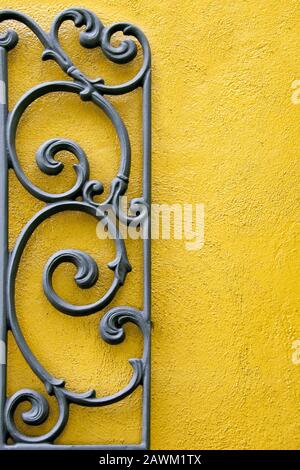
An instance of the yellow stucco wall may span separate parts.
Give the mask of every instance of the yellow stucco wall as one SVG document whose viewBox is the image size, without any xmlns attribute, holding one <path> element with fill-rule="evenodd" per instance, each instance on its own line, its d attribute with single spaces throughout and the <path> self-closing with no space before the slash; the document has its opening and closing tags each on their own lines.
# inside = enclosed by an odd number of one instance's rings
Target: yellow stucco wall
<svg viewBox="0 0 300 470">
<path fill-rule="evenodd" d="M 292 82 L 300 78 L 299 1 L 219 0 L 146 0 L 86 1 L 80 5 L 94 10 L 105 23 L 126 20 L 139 25 L 149 38 L 153 53 L 153 200 L 158 203 L 205 203 L 205 245 L 201 251 L 186 251 L 184 240 L 155 241 L 153 247 L 152 448 L 195 448 L 300 448 L 300 366 L 292 362 L 292 342 L 300 338 L 299 291 L 299 203 L 300 107 L 292 103 Z M 63 266 L 56 278 L 58 290 L 70 300 L 80 302 L 97 298 L 110 280 L 104 264 L 111 259 L 112 244 L 97 240 L 94 221 L 83 215 L 60 215 L 44 223 L 30 243 L 23 258 L 17 284 L 18 292 L 17 303 L 18 315 L 27 341 L 38 358 L 54 375 L 66 378 L 69 386 L 81 392 L 94 386 L 100 395 L 112 393 L 127 383 L 131 371 L 126 359 L 140 355 L 142 345 L 135 326 L 128 326 L 127 340 L 119 346 L 109 346 L 98 339 L 98 314 L 85 318 L 72 318 L 55 311 L 43 296 L 41 278 L 44 263 L 55 250 L 72 247 L 87 250 L 101 265 L 101 282 L 90 291 L 81 291 L 73 284 L 73 267 Z M 81 144 L 90 159 L 93 177 L 101 179 L 107 187 L 118 166 L 118 142 L 110 122 L 90 104 L 81 103 L 76 96 L 62 95 L 38 100 L 25 114 L 18 135 L 18 151 L 27 175 L 44 188 L 53 189 L 53 179 L 43 176 L 36 167 L 34 156 L 39 145 L 48 138 L 59 136 L 72 138 Z M 118 404 L 97 410 L 72 407 L 69 425 L 58 441 L 62 443 L 98 443 L 139 442 L 140 392 L 136 391 L 133 396 Z M 29 87 L 40 82 L 65 77 L 54 62 L 40 62 L 41 46 L 28 29 L 19 26 L 21 42 L 10 54 L 10 102 L 11 106 Z M 79 48 L 76 29 L 67 23 L 62 29 L 62 41 L 78 66 L 93 77 L 101 75 L 112 82 L 131 76 L 139 65 L 118 66 L 108 63 L 96 51 Z M 133 148 L 133 169 L 130 196 L 139 195 L 141 184 L 140 169 L 140 95 L 136 92 L 131 95 L 112 99 L 128 126 Z M 10 176 L 11 246 L 22 226 L 42 205 L 25 192 L 15 178 Z M 130 240 L 127 250 L 134 269 L 113 304 L 142 306 L 140 245 Z M 55 14 L 75 3 L 66 1 L 6 1 L 0 0 L 0 8 L 14 8 L 29 13 L 47 30 Z M 10 340 L 9 365 L 9 393 L 24 387 L 44 389 L 25 363 L 14 342 Z M 74 176 L 69 163 L 64 174 L 55 178 L 57 190 L 65 188 Z M 57 412 L 53 401 L 53 413 L 43 431 L 53 423 Z"/>
</svg>

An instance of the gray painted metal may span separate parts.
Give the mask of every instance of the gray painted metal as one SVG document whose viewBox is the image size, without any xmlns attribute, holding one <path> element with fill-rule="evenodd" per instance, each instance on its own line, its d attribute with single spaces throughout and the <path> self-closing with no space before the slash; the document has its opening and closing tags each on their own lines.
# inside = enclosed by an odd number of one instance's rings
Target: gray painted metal
<svg viewBox="0 0 300 470">
<path fill-rule="evenodd" d="M 151 224 L 149 224 L 151 195 L 151 59 L 149 43 L 140 29 L 128 23 L 116 23 L 106 28 L 92 11 L 80 8 L 71 8 L 60 13 L 53 21 L 50 33 L 44 32 L 35 21 L 23 13 L 11 10 L 0 10 L 0 23 L 6 20 L 15 20 L 24 24 L 36 35 L 45 48 L 42 56 L 42 60 L 54 60 L 73 81 L 59 81 L 43 83 L 26 92 L 9 114 L 7 108 L 7 53 L 18 43 L 18 34 L 13 30 L 8 30 L 0 38 L 0 79 L 5 89 L 0 104 L 0 330 L 2 343 L 7 344 L 7 331 L 11 330 L 19 348 L 30 367 L 42 382 L 47 393 L 56 397 L 59 409 L 59 417 L 53 428 L 44 435 L 32 436 L 23 433 L 18 429 L 14 419 L 15 411 L 20 404 L 26 401 L 31 404 L 31 409 L 22 414 L 23 421 L 30 425 L 39 425 L 47 420 L 49 412 L 48 400 L 35 390 L 23 389 L 8 398 L 6 391 L 6 364 L 1 364 L 0 389 L 0 448 L 5 450 L 18 449 L 147 449 L 150 445 L 150 363 L 151 307 Z M 76 283 L 81 288 L 91 287 L 98 279 L 98 266 L 88 253 L 76 250 L 63 250 L 56 253 L 49 259 L 44 269 L 43 286 L 46 297 L 61 313 L 78 317 L 98 313 L 110 304 L 131 270 L 124 241 L 116 225 L 107 216 L 106 209 L 110 204 L 119 222 L 143 226 L 144 292 L 143 312 L 128 306 L 114 308 L 105 312 L 99 324 L 100 337 L 109 344 L 121 343 L 125 337 L 124 324 L 130 321 L 139 327 L 144 337 L 144 350 L 142 358 L 129 360 L 133 370 L 131 381 L 122 390 L 110 396 L 97 397 L 94 390 L 79 394 L 67 389 L 64 381 L 52 376 L 35 357 L 22 334 L 15 306 L 15 282 L 22 254 L 30 237 L 41 223 L 55 214 L 66 211 L 78 211 L 86 213 L 105 223 L 114 236 L 116 257 L 108 266 L 114 273 L 112 284 L 104 296 L 95 303 L 79 306 L 71 304 L 57 295 L 52 284 L 52 277 L 55 270 L 61 263 L 70 262 L 77 266 Z M 110 194 L 105 202 L 99 204 L 93 198 L 103 192 L 102 182 L 89 179 L 89 162 L 84 152 L 75 142 L 65 139 L 51 139 L 44 143 L 37 152 L 36 162 L 41 171 L 49 175 L 58 175 L 64 166 L 54 158 L 58 151 L 66 150 L 74 154 L 78 161 L 75 167 L 77 180 L 72 189 L 60 194 L 48 193 L 34 185 L 24 173 L 19 161 L 16 149 L 16 134 L 19 122 L 26 108 L 38 98 L 49 93 L 62 91 L 75 93 L 84 101 L 90 101 L 108 116 L 115 128 L 120 142 L 121 154 L 119 171 L 111 184 Z M 141 444 L 136 445 L 90 446 L 56 445 L 55 440 L 67 425 L 70 404 L 92 407 L 106 406 L 119 401 L 132 393 L 138 386 L 143 388 Z M 128 82 L 113 86 L 106 85 L 103 79 L 91 80 L 75 67 L 59 43 L 58 34 L 61 24 L 67 20 L 72 20 L 76 27 L 86 26 L 80 34 L 80 42 L 83 47 L 90 48 L 100 47 L 107 58 L 116 63 L 123 64 L 132 61 L 137 53 L 136 42 L 129 38 L 125 39 L 117 48 L 111 44 L 111 36 L 118 31 L 136 38 L 143 50 L 143 62 L 138 74 Z M 143 105 L 143 196 L 131 201 L 130 213 L 125 213 L 120 209 L 119 200 L 126 192 L 129 183 L 131 150 L 128 132 L 121 118 L 106 96 L 125 94 L 139 87 L 142 87 Z M 13 170 L 24 188 L 38 199 L 45 202 L 45 206 L 28 222 L 21 232 L 12 251 L 8 254 L 8 169 Z M 9 437 L 14 444 L 8 444 Z"/>
</svg>

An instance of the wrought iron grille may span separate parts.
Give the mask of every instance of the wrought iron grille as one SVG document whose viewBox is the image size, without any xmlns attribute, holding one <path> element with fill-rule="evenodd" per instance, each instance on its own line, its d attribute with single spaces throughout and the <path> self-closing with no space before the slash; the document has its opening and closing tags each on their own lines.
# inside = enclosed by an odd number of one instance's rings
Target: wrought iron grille
<svg viewBox="0 0 300 470">
<path fill-rule="evenodd" d="M 9 28 L 0 38 L 0 82 L 1 86 L 0 107 L 0 268 L 0 324 L 1 344 L 5 352 L 1 367 L 0 426 L 0 444 L 2 449 L 16 449 L 111 448 L 145 449 L 149 447 L 150 420 L 150 331 L 151 283 L 150 228 L 149 217 L 150 203 L 151 105 L 150 49 L 147 39 L 140 29 L 128 23 L 116 23 L 106 28 L 93 12 L 80 8 L 71 8 L 62 12 L 54 19 L 49 33 L 45 32 L 32 18 L 18 11 L 0 10 L 0 23 L 10 19 L 23 23 L 35 34 L 44 47 L 42 60 L 53 60 L 73 80 L 42 83 L 26 92 L 9 113 L 8 106 L 7 54 L 18 44 L 17 32 Z M 15 282 L 23 252 L 31 236 L 41 223 L 53 215 L 66 211 L 80 211 L 107 223 L 109 231 L 114 234 L 116 257 L 108 266 L 114 273 L 113 282 L 103 297 L 94 303 L 79 306 L 69 303 L 56 293 L 52 281 L 54 272 L 59 265 L 66 262 L 74 264 L 78 270 L 74 280 L 80 288 L 91 287 L 98 278 L 98 267 L 92 257 L 86 253 L 74 249 L 60 251 L 54 254 L 46 264 L 42 282 L 45 295 L 51 304 L 62 313 L 78 317 L 95 314 L 107 307 L 125 282 L 131 267 L 127 256 L 125 242 L 117 226 L 110 221 L 105 210 L 108 204 L 112 206 L 117 221 L 143 227 L 143 311 L 127 306 L 110 309 L 101 317 L 99 329 L 102 340 L 113 345 L 122 342 L 125 336 L 123 325 L 128 322 L 136 323 L 144 337 L 143 357 L 139 359 L 130 359 L 132 378 L 126 387 L 111 396 L 97 397 L 94 391 L 79 394 L 67 388 L 64 381 L 51 375 L 37 359 L 24 338 L 18 319 L 15 302 Z M 118 135 L 121 151 L 121 161 L 118 173 L 112 181 L 108 198 L 104 203 L 96 202 L 95 197 L 103 192 L 102 182 L 89 179 L 89 162 L 82 148 L 73 141 L 65 139 L 50 139 L 42 145 L 36 155 L 36 162 L 40 170 L 48 175 L 56 175 L 62 171 L 62 163 L 54 158 L 58 152 L 65 150 L 72 153 L 78 161 L 75 166 L 77 180 L 71 189 L 61 194 L 45 192 L 28 179 L 21 166 L 16 149 L 16 134 L 19 122 L 26 108 L 38 98 L 54 92 L 67 92 L 77 94 L 81 100 L 91 102 L 108 116 Z M 142 433 L 140 444 L 103 446 L 99 445 L 74 446 L 55 444 L 56 440 L 68 423 L 70 404 L 85 407 L 102 407 L 119 401 L 132 393 L 138 387 L 142 387 Z M 105 83 L 103 79 L 91 80 L 74 65 L 59 42 L 59 29 L 65 20 L 72 20 L 76 27 L 85 27 L 80 33 L 80 44 L 86 48 L 100 48 L 108 59 L 118 64 L 128 63 L 135 58 L 139 45 L 143 54 L 142 66 L 134 78 L 122 84 L 111 86 Z M 45 434 L 38 436 L 28 435 L 18 429 L 15 417 L 16 410 L 21 403 L 30 402 L 30 411 L 23 412 L 22 419 L 28 425 L 40 425 L 48 419 L 49 405 L 44 395 L 32 389 L 21 389 L 8 398 L 6 382 L 7 375 L 6 356 L 7 334 L 10 329 L 20 350 L 32 370 L 44 385 L 46 394 L 55 396 L 59 410 L 59 416 L 53 428 Z M 129 137 L 125 124 L 107 96 L 126 94 L 140 87 L 142 89 L 143 163 L 143 195 L 139 198 L 133 199 L 127 211 L 120 209 L 120 200 L 128 188 L 131 163 L 131 153 Z M 25 189 L 36 198 L 45 203 L 44 207 L 28 222 L 21 232 L 12 250 L 8 251 L 8 170 L 13 171 Z M 112 35 L 121 31 L 127 37 L 117 46 L 112 43 Z"/>
</svg>

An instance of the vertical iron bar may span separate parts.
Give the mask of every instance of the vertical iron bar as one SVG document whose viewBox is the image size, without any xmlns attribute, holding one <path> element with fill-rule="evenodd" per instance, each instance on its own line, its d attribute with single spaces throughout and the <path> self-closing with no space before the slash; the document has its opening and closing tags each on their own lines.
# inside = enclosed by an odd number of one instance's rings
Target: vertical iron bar
<svg viewBox="0 0 300 470">
<path fill-rule="evenodd" d="M 144 313 L 149 326 L 149 338 L 145 337 L 147 352 L 147 359 L 144 372 L 143 393 L 143 414 L 142 418 L 143 438 L 143 443 L 148 450 L 150 447 L 150 415 L 151 395 L 150 372 L 151 350 L 151 73 L 149 69 L 145 77 L 143 87 L 143 196 L 148 206 L 148 223 L 146 224 L 147 232 L 143 242 L 144 268 Z"/>
<path fill-rule="evenodd" d="M 4 409 L 6 397 L 6 345 L 7 341 L 6 308 L 6 277 L 8 257 L 8 165 L 6 145 L 6 131 L 7 109 L 7 51 L 4 47 L 0 47 L 0 219 L 1 223 L 0 230 L 0 368 L 1 372 L 0 379 L 0 447 L 4 446 L 6 439 L 6 433 L 4 415 Z"/>
</svg>

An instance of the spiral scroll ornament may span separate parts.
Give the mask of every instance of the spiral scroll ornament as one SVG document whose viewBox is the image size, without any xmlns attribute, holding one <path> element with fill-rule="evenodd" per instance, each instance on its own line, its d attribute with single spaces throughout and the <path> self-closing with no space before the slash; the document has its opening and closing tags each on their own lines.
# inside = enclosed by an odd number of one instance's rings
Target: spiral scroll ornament
<svg viewBox="0 0 300 470">
<path fill-rule="evenodd" d="M 46 394 L 55 397 L 59 412 L 58 419 L 51 430 L 40 436 L 27 435 L 18 429 L 16 414 L 20 405 L 25 402 L 30 404 L 30 409 L 21 414 L 22 421 L 29 426 L 37 426 L 46 422 L 49 414 L 49 403 L 45 395 L 30 389 L 22 389 L 5 399 L 4 418 L 5 439 L 4 449 L 9 438 L 16 444 L 27 446 L 46 445 L 52 446 L 67 424 L 70 404 L 91 407 L 99 407 L 118 402 L 130 394 L 139 386 L 143 386 L 143 426 L 141 448 L 149 446 L 149 372 L 150 330 L 149 289 L 145 289 L 144 309 L 140 310 L 130 307 L 116 307 L 106 312 L 99 321 L 99 339 L 113 345 L 125 340 L 124 325 L 129 322 L 137 326 L 145 339 L 143 357 L 128 360 L 132 369 L 131 379 L 124 388 L 109 396 L 97 397 L 94 389 L 78 394 L 67 388 L 64 380 L 51 375 L 36 358 L 26 341 L 19 322 L 16 307 L 16 278 L 23 253 L 29 240 L 40 224 L 56 214 L 68 211 L 83 212 L 94 218 L 96 223 L 103 221 L 106 205 L 111 204 L 119 223 L 141 225 L 149 212 L 150 176 L 144 171 L 144 188 L 143 195 L 132 200 L 127 212 L 120 209 L 121 198 L 125 195 L 129 184 L 131 161 L 131 150 L 129 136 L 124 122 L 106 95 L 122 95 L 140 87 L 143 91 L 143 133 L 144 137 L 143 160 L 148 166 L 150 155 L 150 74 L 151 60 L 149 44 L 141 29 L 128 23 L 116 23 L 106 28 L 94 13 L 82 8 L 70 8 L 58 14 L 54 20 L 49 32 L 45 32 L 34 20 L 25 14 L 14 10 L 0 10 L 0 23 L 12 20 L 23 24 L 33 32 L 43 46 L 42 60 L 54 60 L 69 80 L 42 83 L 34 87 L 23 95 L 1 123 L 5 127 L 7 166 L 13 170 L 23 187 L 33 196 L 46 204 L 23 228 L 9 256 L 6 281 L 7 329 L 11 330 L 19 348 L 30 367 L 44 385 Z M 120 145 L 119 170 L 112 181 L 108 197 L 104 202 L 96 202 L 95 196 L 104 193 L 102 181 L 90 180 L 90 171 L 88 158 L 84 151 L 76 142 L 62 136 L 48 140 L 41 145 L 35 156 L 36 163 L 40 171 L 47 175 L 55 176 L 63 171 L 64 165 L 59 159 L 59 152 L 64 151 L 72 154 L 76 159 L 74 166 L 76 181 L 72 187 L 59 194 L 45 191 L 34 184 L 24 172 L 17 153 L 16 138 L 19 123 L 26 109 L 39 97 L 58 92 L 76 93 L 82 101 L 89 101 L 108 117 L 115 129 Z M 79 288 L 88 289 L 98 281 L 99 269 L 93 258 L 87 253 L 72 249 L 60 250 L 52 255 L 45 265 L 42 283 L 44 292 L 49 302 L 61 313 L 76 317 L 97 314 L 107 307 L 116 296 L 132 268 L 128 258 L 125 243 L 117 227 L 109 220 L 107 229 L 114 235 L 115 257 L 107 266 L 114 274 L 111 285 L 103 296 L 95 302 L 85 305 L 72 304 L 58 295 L 53 287 L 53 274 L 62 263 L 71 263 L 76 267 L 75 282 Z M 59 31 L 64 21 L 72 21 L 77 28 L 82 28 L 79 35 L 80 44 L 85 48 L 100 48 L 107 59 L 117 64 L 125 64 L 134 60 L 139 50 L 143 55 L 142 65 L 136 75 L 129 81 L 116 85 L 106 84 L 102 76 L 93 80 L 79 70 L 62 47 L 59 40 Z M 0 51 L 7 52 L 17 46 L 19 38 L 16 31 L 9 29 L 0 35 Z M 146 257 L 144 282 L 149 280 L 149 241 L 145 241 Z M 114 33 L 123 33 L 124 38 L 119 45 L 114 45 L 112 39 Z"/>
</svg>

